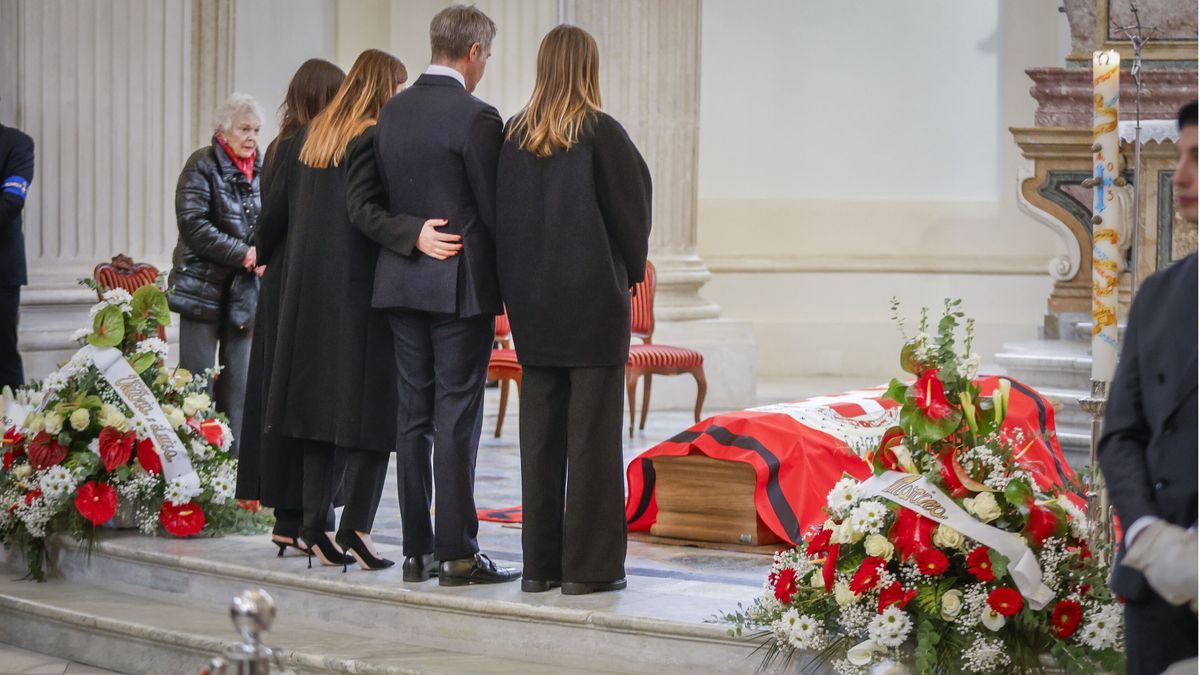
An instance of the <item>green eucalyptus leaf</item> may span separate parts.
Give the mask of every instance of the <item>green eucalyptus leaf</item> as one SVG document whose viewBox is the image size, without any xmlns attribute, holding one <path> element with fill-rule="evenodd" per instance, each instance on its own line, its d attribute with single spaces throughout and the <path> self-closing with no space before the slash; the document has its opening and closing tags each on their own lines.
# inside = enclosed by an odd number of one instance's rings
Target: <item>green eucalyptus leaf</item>
<svg viewBox="0 0 1200 675">
<path fill-rule="evenodd" d="M 114 347 L 120 344 L 125 334 L 125 327 L 123 314 L 119 308 L 110 305 L 103 308 L 96 315 L 93 321 L 93 331 L 88 337 L 89 344 L 99 348 L 105 348 Z"/>
<path fill-rule="evenodd" d="M 101 465 L 100 457 L 94 453 L 89 451 L 71 452 L 64 463 L 68 469 L 74 470 L 79 469 L 85 476 L 91 476 L 97 472 Z"/>
<path fill-rule="evenodd" d="M 887 392 L 881 397 L 885 400 L 890 400 L 902 404 L 904 403 L 909 387 L 909 386 L 901 382 L 897 379 L 893 378 L 890 383 Z"/>
<path fill-rule="evenodd" d="M 991 566 L 997 579 L 1003 578 L 1008 572 L 1009 559 L 1005 556 L 994 550 L 989 548 L 988 553 Z"/>
</svg>

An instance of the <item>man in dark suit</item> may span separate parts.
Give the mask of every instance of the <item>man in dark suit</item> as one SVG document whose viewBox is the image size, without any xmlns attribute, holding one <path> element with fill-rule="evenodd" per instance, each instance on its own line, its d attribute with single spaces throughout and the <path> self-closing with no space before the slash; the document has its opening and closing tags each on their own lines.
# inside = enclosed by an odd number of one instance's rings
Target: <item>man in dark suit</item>
<svg viewBox="0 0 1200 675">
<path fill-rule="evenodd" d="M 0 125 L 0 217 L 0 390 L 5 386 L 14 388 L 24 383 L 23 365 L 18 349 L 18 321 L 21 286 L 27 283 L 26 260 L 21 216 L 34 172 L 34 143 L 29 136 L 17 129 Z"/>
<path fill-rule="evenodd" d="M 383 106 L 377 126 L 376 156 L 391 212 L 445 219 L 444 230 L 427 221 L 411 256 L 382 249 L 376 266 L 373 306 L 388 310 L 394 338 L 398 381 L 397 468 L 403 526 L 404 580 L 421 582 L 437 574 L 441 586 L 512 581 L 520 572 L 499 567 L 478 551 L 478 522 L 473 495 L 475 464 L 482 423 L 483 391 L 494 332 L 494 317 L 502 310 L 495 267 L 495 188 L 497 163 L 502 141 L 502 122 L 496 110 L 470 94 L 483 76 L 496 25 L 477 8 L 458 5 L 440 11 L 431 22 L 432 65 L 413 85 Z M 436 530 L 430 519 L 430 491 L 436 493 Z"/>
<path fill-rule="evenodd" d="M 1197 460 L 1197 257 L 1194 253 L 1145 280 L 1133 303 L 1118 367 L 1109 397 L 1098 457 L 1111 498 L 1124 531 L 1111 581 L 1113 590 L 1125 598 L 1127 671 L 1133 675 L 1161 673 L 1176 662 L 1193 659 L 1197 656 L 1196 584 Z M 1197 217 L 1197 108 L 1194 102 L 1182 110 L 1173 196 L 1181 216 L 1195 224 Z"/>
</svg>

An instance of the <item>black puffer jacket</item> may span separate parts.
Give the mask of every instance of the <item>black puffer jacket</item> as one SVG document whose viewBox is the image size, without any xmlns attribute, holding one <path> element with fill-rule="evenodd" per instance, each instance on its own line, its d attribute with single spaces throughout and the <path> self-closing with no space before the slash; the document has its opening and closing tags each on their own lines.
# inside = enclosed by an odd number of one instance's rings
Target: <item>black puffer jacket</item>
<svg viewBox="0 0 1200 675">
<path fill-rule="evenodd" d="M 261 152 L 255 162 L 253 181 L 247 180 L 214 138 L 212 144 L 193 153 L 187 161 L 178 181 L 176 193 L 176 210 L 179 238 L 173 254 L 173 266 L 169 280 L 173 290 L 169 297 L 171 309 L 188 319 L 212 322 L 227 320 L 241 328 L 251 328 L 257 304 L 258 278 L 242 268 L 242 262 L 253 241 L 254 229 L 261 211 L 259 176 L 261 169 Z"/>
</svg>

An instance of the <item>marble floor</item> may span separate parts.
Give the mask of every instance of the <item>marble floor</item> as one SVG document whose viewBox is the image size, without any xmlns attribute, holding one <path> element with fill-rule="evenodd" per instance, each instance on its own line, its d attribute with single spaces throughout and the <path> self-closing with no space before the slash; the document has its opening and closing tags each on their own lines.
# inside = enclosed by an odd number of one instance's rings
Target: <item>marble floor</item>
<svg viewBox="0 0 1200 675">
<path fill-rule="evenodd" d="M 0 674 L 9 675 L 115 675 L 114 671 L 102 669 L 25 650 L 9 645 L 0 643 Z"/>
</svg>

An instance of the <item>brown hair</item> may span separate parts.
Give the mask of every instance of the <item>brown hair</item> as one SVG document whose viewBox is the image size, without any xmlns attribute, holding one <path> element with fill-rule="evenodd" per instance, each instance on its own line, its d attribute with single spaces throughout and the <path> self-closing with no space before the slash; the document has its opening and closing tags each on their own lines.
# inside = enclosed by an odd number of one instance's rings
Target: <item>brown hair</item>
<svg viewBox="0 0 1200 675">
<path fill-rule="evenodd" d="M 304 62 L 296 72 L 290 82 L 283 102 L 279 108 L 279 127 L 278 138 L 287 138 L 295 135 L 302 127 L 310 122 L 333 98 L 345 77 L 345 73 L 339 67 L 328 61 L 314 58 Z M 264 161 L 264 165 L 269 165 L 279 144 L 273 142 Z"/>
<path fill-rule="evenodd" d="M 508 133 L 508 139 L 519 139 L 519 147 L 540 157 L 547 157 L 557 149 L 568 150 L 577 142 L 580 130 L 589 114 L 600 110 L 599 63 L 598 47 L 592 36 L 583 29 L 568 25 L 560 25 L 551 30 L 542 41 L 537 58 L 536 80 L 533 93 L 528 104 L 517 116 Z"/>
<path fill-rule="evenodd" d="M 380 50 L 368 49 L 359 55 L 330 104 L 314 118 L 300 155 L 301 162 L 313 168 L 325 168 L 338 165 L 344 157 L 348 142 L 374 124 L 381 108 L 394 94 L 397 87 L 407 81 L 407 72 L 403 64 L 393 56 Z"/>
<path fill-rule="evenodd" d="M 473 44 L 480 43 L 481 47 L 486 48 L 490 46 L 496 34 L 496 24 L 485 14 L 473 5 L 453 5 L 442 10 L 435 15 L 430 24 L 430 36 L 432 61 L 446 60 L 455 61 L 467 56 Z"/>
</svg>

